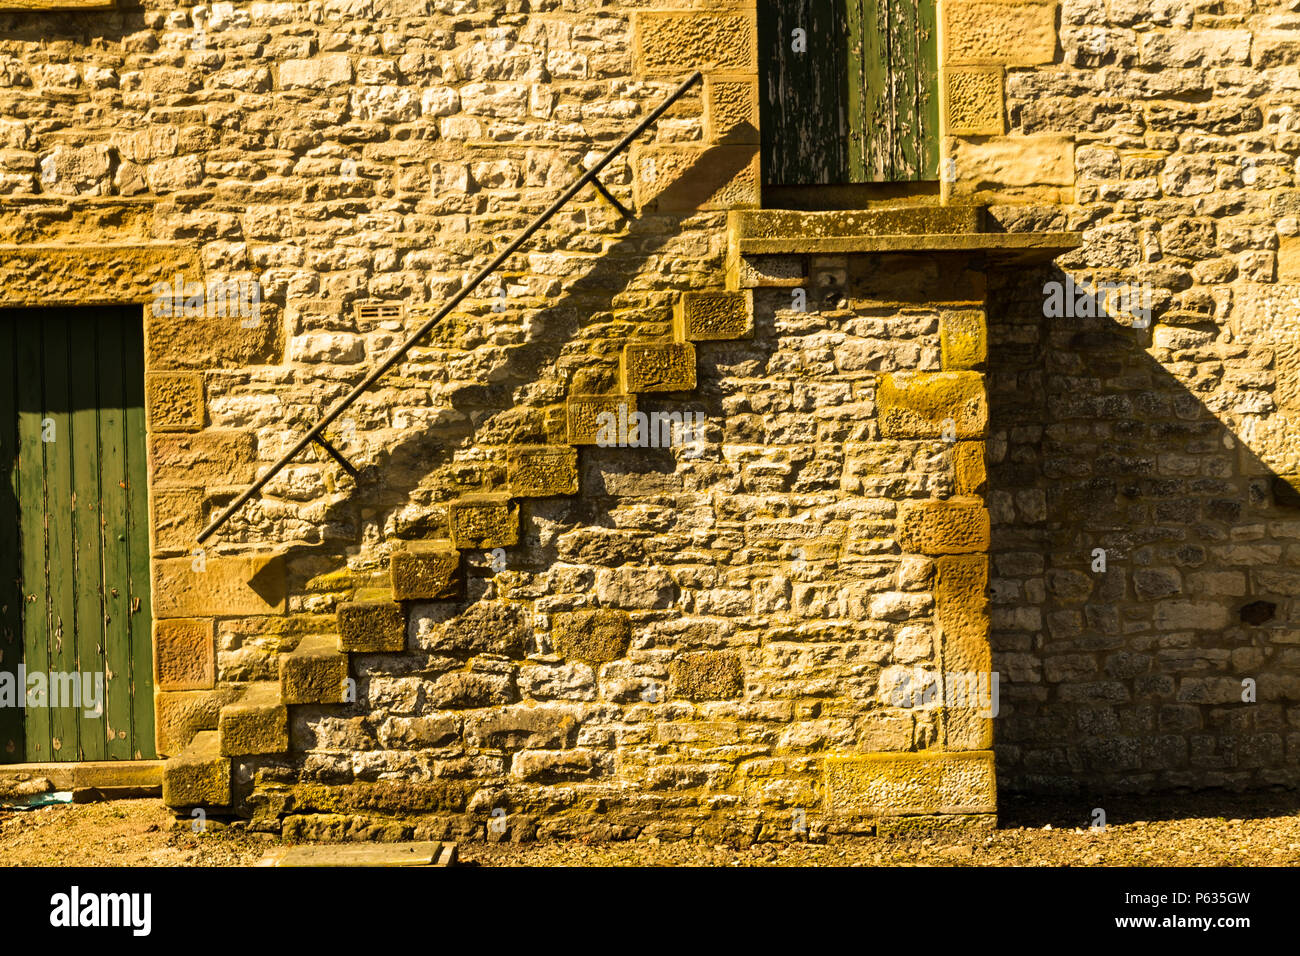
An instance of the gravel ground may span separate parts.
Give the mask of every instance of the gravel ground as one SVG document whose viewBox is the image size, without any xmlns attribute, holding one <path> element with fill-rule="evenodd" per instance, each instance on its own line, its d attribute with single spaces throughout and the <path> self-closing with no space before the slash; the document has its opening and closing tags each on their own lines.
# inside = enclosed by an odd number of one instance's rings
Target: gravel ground
<svg viewBox="0 0 1300 956">
<path fill-rule="evenodd" d="M 1158 801 L 1107 801 L 1109 824 L 1103 832 L 1090 829 L 1091 808 L 1005 799 L 1000 829 L 975 833 L 937 833 L 901 838 L 862 838 L 821 844 L 763 844 L 747 848 L 647 841 L 612 844 L 563 843 L 512 845 L 461 844 L 461 862 L 481 866 L 918 866 L 1121 866 L 1140 865 L 1223 866 L 1300 865 L 1300 800 L 1286 796 L 1223 796 L 1165 799 Z M 108 865 L 147 866 L 170 865 L 235 866 L 254 863 L 279 841 L 267 835 L 246 833 L 241 827 L 214 825 L 195 835 L 188 820 L 177 821 L 157 800 L 124 800 L 105 803 L 57 806 L 22 812 L 0 811 L 0 863 L 11 866 Z"/>
</svg>

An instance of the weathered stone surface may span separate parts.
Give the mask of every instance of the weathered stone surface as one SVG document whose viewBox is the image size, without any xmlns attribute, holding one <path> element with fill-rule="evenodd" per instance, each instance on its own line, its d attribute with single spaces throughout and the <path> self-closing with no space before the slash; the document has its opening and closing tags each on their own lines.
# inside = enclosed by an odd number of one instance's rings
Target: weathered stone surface
<svg viewBox="0 0 1300 956">
<path fill-rule="evenodd" d="M 205 423 L 202 376 L 197 373 L 177 372 L 154 372 L 146 375 L 146 406 L 150 430 L 158 431 L 198 431 Z"/>
<path fill-rule="evenodd" d="M 516 699 L 513 681 L 509 675 L 493 673 L 469 672 L 453 672 L 439 677 L 427 691 L 427 698 L 431 706 L 439 708 L 473 708 L 497 706 L 510 703 Z"/>
<path fill-rule="evenodd" d="M 390 561 L 390 575 L 393 596 L 396 601 L 421 600 L 434 600 L 455 597 L 461 584 L 459 573 L 461 556 L 459 551 L 448 541 L 409 541 L 403 549 L 393 552 Z"/>
<path fill-rule="evenodd" d="M 401 606 L 393 601 L 367 601 L 342 603 L 338 610 L 339 644 L 340 650 L 350 653 L 390 653 L 402 651 L 406 645 L 406 615 Z"/>
<path fill-rule="evenodd" d="M 931 555 L 958 554 L 987 551 L 990 543 L 990 516 L 979 499 L 955 499 L 903 503 L 901 510 L 899 541 L 905 551 Z"/>
<path fill-rule="evenodd" d="M 828 810 L 839 813 L 894 815 L 948 813 L 992 813 L 996 811 L 996 793 L 992 751 L 985 752 L 876 754 L 858 756 L 826 757 L 824 765 L 824 783 Z"/>
<path fill-rule="evenodd" d="M 626 655 L 631 637 L 630 617 L 624 611 L 595 609 L 559 613 L 553 619 L 552 642 L 556 652 L 566 657 L 579 659 L 595 664 L 615 660 Z"/>
<path fill-rule="evenodd" d="M 578 463 L 577 448 L 566 445 L 536 445 L 532 446 L 513 446 L 507 450 L 507 479 L 511 494 L 518 497 L 543 497 L 578 494 Z"/>
<path fill-rule="evenodd" d="M 936 563 L 935 621 L 943 641 L 945 670 L 967 673 L 989 673 L 992 664 L 989 642 L 990 622 L 988 596 L 989 563 L 987 555 L 942 556 Z"/>
<path fill-rule="evenodd" d="M 1032 0 L 954 0 L 943 5 L 943 31 L 946 61 L 948 65 L 989 63 L 1004 66 L 1028 66 L 1050 63 L 1054 60 L 1057 43 L 1055 21 L 1057 4 Z"/>
<path fill-rule="evenodd" d="M 154 561 L 153 610 L 156 618 L 182 618 L 280 614 L 285 611 L 286 591 L 283 561 L 277 556 L 254 557 L 189 557 Z"/>
<path fill-rule="evenodd" d="M 422 649 L 433 653 L 466 657 L 487 654 L 518 659 L 526 654 L 532 639 L 531 623 L 525 610 L 519 605 L 496 601 L 481 601 L 461 610 L 439 609 L 439 613 L 416 617 L 416 641 Z"/>
<path fill-rule="evenodd" d="M 511 768 L 512 775 L 524 781 L 540 783 L 553 783 L 590 778 L 598 773 L 598 768 L 591 752 L 584 750 L 547 751 L 543 750 L 524 750 L 514 755 Z"/>
<path fill-rule="evenodd" d="M 636 55 L 639 68 L 649 73 L 683 74 L 690 71 L 753 73 L 757 68 L 757 38 L 754 15 L 746 13 L 642 12 L 636 16 Z"/>
<path fill-rule="evenodd" d="M 163 771 L 162 798 L 165 806 L 177 808 L 195 806 L 225 807 L 231 803 L 231 760 L 220 753 L 218 733 L 212 731 L 205 731 L 197 734 L 189 747 L 166 762 Z"/>
<path fill-rule="evenodd" d="M 267 755 L 283 753 L 289 750 L 287 710 L 281 696 L 280 683 L 268 681 L 248 684 L 241 697 L 221 708 L 218 730 L 220 751 L 224 756 Z"/>
<path fill-rule="evenodd" d="M 464 736 L 468 746 L 510 750 L 564 749 L 572 746 L 580 723 L 571 707 L 552 705 L 514 705 L 499 710 L 466 717 Z"/>
<path fill-rule="evenodd" d="M 161 483 L 192 485 L 199 482 L 215 486 L 249 483 L 253 480 L 256 461 L 255 438 L 245 431 L 208 429 L 194 434 L 162 433 L 150 436 L 150 457 L 155 480 Z"/>
<path fill-rule="evenodd" d="M 509 495 L 496 494 L 467 495 L 450 503 L 448 509 L 450 538 L 456 547 L 462 549 L 472 548 L 481 549 L 513 546 L 518 542 L 519 528 L 519 508 L 511 502 Z"/>
<path fill-rule="evenodd" d="M 705 97 L 707 104 L 707 138 L 714 143 L 759 144 L 759 110 L 758 81 L 756 77 L 743 75 L 733 76 L 710 74 L 705 77 Z"/>
<path fill-rule="evenodd" d="M 972 201 L 1011 201 L 1034 199 L 1063 201 L 1069 198 L 1067 189 L 1075 182 L 1074 145 L 1072 137 L 1044 133 L 1033 135 L 1015 135 L 976 139 L 952 138 L 950 153 L 956 178 L 951 187 L 953 196 Z"/>
<path fill-rule="evenodd" d="M 720 651 L 703 651 L 688 654 L 670 664 L 670 696 L 694 700 L 723 699 L 740 697 L 744 690 L 743 669 L 738 655 L 732 652 Z"/>
<path fill-rule="evenodd" d="M 279 676 L 282 700 L 286 704 L 330 703 L 344 703 L 348 696 L 348 657 L 339 651 L 339 638 L 334 635 L 307 635 L 291 653 L 279 655 Z"/>
<path fill-rule="evenodd" d="M 962 441 L 952 444 L 952 452 L 954 468 L 954 492 L 960 496 L 980 496 L 984 494 L 987 482 L 986 459 L 986 447 L 984 442 Z"/>
<path fill-rule="evenodd" d="M 637 207 L 662 214 L 758 207 L 760 200 L 760 160 L 757 147 L 752 145 L 718 145 L 712 146 L 640 146 L 633 151 L 632 164 L 636 173 L 635 192 Z"/>
<path fill-rule="evenodd" d="M 887 438 L 946 438 L 950 440 L 982 438 L 987 430 L 988 410 L 983 377 L 970 372 L 927 373 L 895 373 L 881 377 L 877 389 L 881 434 Z"/>
<path fill-rule="evenodd" d="M 211 619 L 174 618 L 155 621 L 153 633 L 156 685 L 159 690 L 196 690 L 212 688 L 215 680 L 215 649 L 213 623 Z"/>
<path fill-rule="evenodd" d="M 668 342 L 630 343 L 623 348 L 621 370 L 623 391 L 628 392 L 664 392 L 687 391 L 694 388 L 696 380 L 695 349 L 690 343 Z"/>
<path fill-rule="evenodd" d="M 180 487 L 173 488 L 155 487 L 150 496 L 156 550 L 163 552 L 187 552 L 196 547 L 197 537 L 206 523 L 205 506 L 207 499 L 203 489 Z"/>
<path fill-rule="evenodd" d="M 978 369 L 983 367 L 987 359 L 987 331 L 984 313 L 979 310 L 945 310 L 941 315 L 940 332 L 943 367 L 945 371 Z"/>
<path fill-rule="evenodd" d="M 749 291 L 685 292 L 679 299 L 674 311 L 674 337 L 680 341 L 708 341 L 746 338 L 752 334 L 753 296 Z"/>
<path fill-rule="evenodd" d="M 1001 135 L 1005 130 L 1002 71 L 1000 67 L 951 69 L 945 71 L 945 87 L 947 118 L 946 130 L 949 135 L 966 136 Z"/>
</svg>

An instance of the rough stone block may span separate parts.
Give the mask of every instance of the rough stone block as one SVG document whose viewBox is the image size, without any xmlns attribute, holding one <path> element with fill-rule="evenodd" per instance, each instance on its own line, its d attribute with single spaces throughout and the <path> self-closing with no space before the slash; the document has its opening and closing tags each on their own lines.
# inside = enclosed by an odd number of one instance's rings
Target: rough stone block
<svg viewBox="0 0 1300 956">
<path fill-rule="evenodd" d="M 447 540 L 409 541 L 403 550 L 394 551 L 390 559 L 390 575 L 393 596 L 396 601 L 437 600 L 455 597 L 459 590 L 460 552 Z"/>
<path fill-rule="evenodd" d="M 982 496 L 988 483 L 985 460 L 986 447 L 984 442 L 968 441 L 960 441 L 951 445 L 954 470 L 954 490 L 958 496 Z"/>
<path fill-rule="evenodd" d="M 192 486 L 200 483 L 211 486 L 251 483 L 255 475 L 256 459 L 256 442 L 254 436 L 246 431 L 209 429 L 195 433 L 161 433 L 151 435 L 149 440 L 152 471 L 155 483 Z"/>
<path fill-rule="evenodd" d="M 881 376 L 876 393 L 881 435 L 885 438 L 918 439 L 973 439 L 985 436 L 988 418 L 987 400 L 983 376 L 972 372 L 915 373 L 901 372 Z"/>
<path fill-rule="evenodd" d="M 744 144 L 756 144 L 760 143 L 758 131 L 759 117 L 758 80 L 753 76 L 727 76 L 712 74 L 705 78 L 706 124 L 706 137 L 713 143 Z"/>
<path fill-rule="evenodd" d="M 1063 200 L 1071 197 L 1075 179 L 1074 142 L 1072 137 L 1055 134 L 1035 134 L 971 139 L 950 136 L 947 141 L 956 179 L 951 186 L 952 197 L 975 202 L 1013 201 L 1020 199 Z"/>
<path fill-rule="evenodd" d="M 189 747 L 164 763 L 162 779 L 162 800 L 166 806 L 175 808 L 197 806 L 224 807 L 231 804 L 231 760 L 220 753 L 218 734 L 212 730 L 197 733 Z"/>
<path fill-rule="evenodd" d="M 218 730 L 220 752 L 227 756 L 242 756 L 287 753 L 289 746 L 287 709 L 281 697 L 279 682 L 265 681 L 248 684 L 239 699 L 221 708 Z"/>
<path fill-rule="evenodd" d="M 759 204 L 760 170 L 758 148 L 752 145 L 718 145 L 712 146 L 675 145 L 639 147 L 633 154 L 632 162 L 635 173 L 635 196 L 638 207 L 664 214 L 755 207 Z"/>
<path fill-rule="evenodd" d="M 557 653 L 566 657 L 597 664 L 614 660 L 626 656 L 631 636 L 630 618 L 626 611 L 600 609 L 563 612 L 555 615 L 552 634 L 552 642 Z"/>
<path fill-rule="evenodd" d="M 157 551 L 190 551 L 196 547 L 196 540 L 205 523 L 206 495 L 202 488 L 155 487 L 150 497 L 153 519 L 154 541 Z"/>
<path fill-rule="evenodd" d="M 953 499 L 902 503 L 899 538 L 903 551 L 929 555 L 962 554 L 987 551 L 990 543 L 990 516 L 979 499 Z"/>
<path fill-rule="evenodd" d="M 212 690 L 182 691 L 156 691 L 154 700 L 156 721 L 155 738 L 156 750 L 161 757 L 180 754 L 201 730 L 217 730 L 221 707 L 239 697 L 238 688 L 219 687 Z"/>
<path fill-rule="evenodd" d="M 510 750 L 533 749 L 560 749 L 572 746 L 578 727 L 578 720 L 571 708 L 551 705 L 528 706 L 515 705 L 492 712 L 467 718 L 463 737 L 469 746 Z"/>
<path fill-rule="evenodd" d="M 730 340 L 751 337 L 753 329 L 753 300 L 751 291 L 715 291 L 711 292 L 685 292 L 680 297 L 674 310 L 674 338 L 680 341 L 699 341 Z"/>
<path fill-rule="evenodd" d="M 154 562 L 153 610 L 155 618 L 227 617 L 232 616 L 282 614 L 285 608 L 286 590 L 283 562 L 278 555 L 246 557 L 223 557 L 159 559 Z"/>
<path fill-rule="evenodd" d="M 148 367 L 152 369 L 192 369 L 196 370 L 278 362 L 283 354 L 279 322 L 273 319 L 269 305 L 263 302 L 256 318 L 250 317 L 209 315 L 191 316 L 158 315 L 153 308 L 145 308 Z"/>
<path fill-rule="evenodd" d="M 1300 283 L 1300 236 L 1280 236 L 1277 256 L 1277 281 L 1287 283 Z"/>
<path fill-rule="evenodd" d="M 577 449 L 569 445 L 533 445 L 512 447 L 507 450 L 507 481 L 512 495 L 519 497 L 543 497 L 578 494 L 578 472 Z"/>
<path fill-rule="evenodd" d="M 1005 130 L 1005 119 L 1003 93 L 1003 75 L 1000 67 L 983 68 L 949 69 L 945 71 L 946 132 L 950 135 L 963 136 L 1002 135 Z"/>
<path fill-rule="evenodd" d="M 735 652 L 721 651 L 702 651 L 688 654 L 670 664 L 670 696 L 692 700 L 726 699 L 740 697 L 744 690 L 743 670 L 739 656 Z"/>
<path fill-rule="evenodd" d="M 340 650 L 351 653 L 393 653 L 403 651 L 406 645 L 406 616 L 402 606 L 392 601 L 361 600 L 340 604 L 338 611 L 339 643 Z"/>
<path fill-rule="evenodd" d="M 724 72 L 753 73 L 757 68 L 757 34 L 754 13 L 641 12 L 636 16 L 634 48 L 639 72 L 679 74 L 699 69 L 707 73 Z"/>
<path fill-rule="evenodd" d="M 172 618 L 154 621 L 154 649 L 156 685 L 159 690 L 196 690 L 213 688 L 215 679 L 215 647 L 213 623 L 211 619 Z"/>
<path fill-rule="evenodd" d="M 613 416 L 615 422 L 621 418 L 628 421 L 637 410 L 637 397 L 633 394 L 620 395 L 590 396 L 570 396 L 566 404 L 567 418 L 567 442 L 577 445 L 595 445 L 601 430 L 602 416 Z"/>
<path fill-rule="evenodd" d="M 1053 63 L 1057 44 L 1055 3 L 1030 0 L 950 0 L 942 5 L 944 47 L 947 65 L 972 64 L 992 64 L 1006 66 L 1030 66 Z"/>
<path fill-rule="evenodd" d="M 834 813 L 889 816 L 918 814 L 971 813 L 996 813 L 996 794 L 993 755 L 991 751 L 966 752 L 881 753 L 856 756 L 826 757 L 824 764 L 824 792 L 828 810 Z"/>
<path fill-rule="evenodd" d="M 940 328 L 942 366 L 945 371 L 980 369 L 987 361 L 987 335 L 986 316 L 982 310 L 947 310 L 941 313 Z"/>
<path fill-rule="evenodd" d="M 333 635 L 310 635 L 303 638 L 292 652 L 279 656 L 281 697 L 285 704 L 330 703 L 342 703 L 346 701 L 348 690 L 348 657 L 339 651 L 339 639 Z"/>
<path fill-rule="evenodd" d="M 623 349 L 621 367 L 623 388 L 625 392 L 670 392 L 694 390 L 696 383 L 695 347 L 687 342 L 654 342 L 650 343 L 628 343 Z"/>
<path fill-rule="evenodd" d="M 198 431 L 205 424 L 203 382 L 201 374 L 194 372 L 151 372 L 146 375 L 146 404 L 149 428 L 153 431 Z"/>
<path fill-rule="evenodd" d="M 986 554 L 941 557 L 936 561 L 935 619 L 943 644 L 945 670 L 967 673 L 989 673 L 991 666 L 991 655 L 989 642 L 990 620 L 988 592 L 989 578 L 989 561 Z"/>
<path fill-rule="evenodd" d="M 32 245 L 26 242 L 13 247 L 0 247 L 0 288 L 4 288 L 6 305 L 93 304 L 106 301 L 127 302 L 148 302 L 153 285 L 160 281 L 170 281 L 179 270 L 195 271 L 199 268 L 197 248 L 173 243 L 128 243 L 108 245 Z M 154 369 L 167 366 L 152 363 L 147 367 Z M 7 215 L 3 218 L 23 219 L 27 218 Z"/>
<path fill-rule="evenodd" d="M 518 507 L 512 504 L 509 496 L 500 494 L 465 495 L 447 505 L 450 537 L 456 547 L 462 549 L 486 549 L 512 546 L 518 543 L 519 517 Z"/>
</svg>

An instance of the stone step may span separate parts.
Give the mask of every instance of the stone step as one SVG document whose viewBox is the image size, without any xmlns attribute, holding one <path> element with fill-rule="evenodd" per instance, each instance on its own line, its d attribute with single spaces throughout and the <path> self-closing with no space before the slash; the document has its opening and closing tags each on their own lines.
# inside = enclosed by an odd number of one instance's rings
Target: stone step
<svg viewBox="0 0 1300 956">
<path fill-rule="evenodd" d="M 287 711 L 278 681 L 262 681 L 247 684 L 241 697 L 221 709 L 218 728 L 220 752 L 226 756 L 244 756 L 287 753 L 289 747 Z"/>
<path fill-rule="evenodd" d="M 338 609 L 339 649 L 345 653 L 395 653 L 404 650 L 406 645 L 406 613 L 402 606 L 393 599 L 392 591 L 385 589 L 362 589 L 357 591 L 352 601 L 340 604 Z"/>
<path fill-rule="evenodd" d="M 415 842 L 348 845 L 309 845 L 272 849 L 254 866 L 263 867 L 395 867 L 418 866 L 450 866 L 455 864 L 458 856 L 456 843 Z"/>
<path fill-rule="evenodd" d="M 450 599 L 458 594 L 460 582 L 460 552 L 449 539 L 435 539 L 426 541 L 412 541 L 403 543 L 401 549 L 393 552 L 390 559 L 390 578 L 393 598 L 398 601 Z"/>
<path fill-rule="evenodd" d="M 197 806 L 224 807 L 231 805 L 231 760 L 222 754 L 218 731 L 200 731 L 181 753 L 165 761 L 162 773 L 162 798 L 165 805 L 172 808 Z"/>
<path fill-rule="evenodd" d="M 348 658 L 340 649 L 337 635 L 305 635 L 294 650 L 279 656 L 279 674 L 282 700 L 286 704 L 336 704 L 346 702 L 348 695 Z"/>
<path fill-rule="evenodd" d="M 507 451 L 507 481 L 512 497 L 546 497 L 578 494 L 577 447 L 567 444 L 525 445 L 510 447 Z"/>
<path fill-rule="evenodd" d="M 450 502 L 448 506 L 448 522 L 451 541 L 457 549 L 487 549 L 515 546 L 518 542 L 520 519 L 518 509 L 512 502 L 509 493 L 478 493 L 465 495 Z"/>
<path fill-rule="evenodd" d="M 659 341 L 655 342 L 636 342 L 625 345 L 622 354 L 620 371 L 623 391 L 628 393 L 651 392 L 682 392 L 694 390 L 696 386 L 696 360 L 694 347 L 690 342 Z"/>
<path fill-rule="evenodd" d="M 753 294 L 751 290 L 736 291 L 708 291 L 683 293 L 674 306 L 673 335 L 675 342 L 686 342 L 730 340 L 749 338 L 753 333 Z"/>
<path fill-rule="evenodd" d="M 566 404 L 566 438 L 570 445 L 597 445 L 605 442 L 616 444 L 618 439 L 609 435 L 617 435 L 620 428 L 625 432 L 629 421 L 637 410 L 637 394 L 622 393 L 610 395 L 569 395 Z M 614 422 L 612 429 L 608 426 Z"/>
</svg>

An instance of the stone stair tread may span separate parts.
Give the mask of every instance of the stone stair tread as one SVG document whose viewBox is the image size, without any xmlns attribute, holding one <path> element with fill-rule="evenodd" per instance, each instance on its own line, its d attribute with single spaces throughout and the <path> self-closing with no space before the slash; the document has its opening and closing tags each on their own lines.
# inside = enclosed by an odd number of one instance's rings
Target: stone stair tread
<svg viewBox="0 0 1300 956">
<path fill-rule="evenodd" d="M 341 656 L 342 653 L 339 648 L 337 634 L 315 634 L 303 636 L 295 649 L 286 653 L 281 657 L 314 657 Z"/>
<path fill-rule="evenodd" d="M 181 752 L 164 761 L 162 777 L 162 795 L 164 803 L 170 807 L 205 805 L 210 806 L 227 806 L 231 803 L 230 759 L 221 753 L 219 732 L 213 729 L 198 732 Z"/>
<path fill-rule="evenodd" d="M 281 684 L 278 680 L 252 682 L 246 685 L 241 696 L 221 709 L 218 730 L 221 753 L 227 756 L 242 756 L 283 753 L 288 751 L 287 709 L 282 696 Z"/>
</svg>

